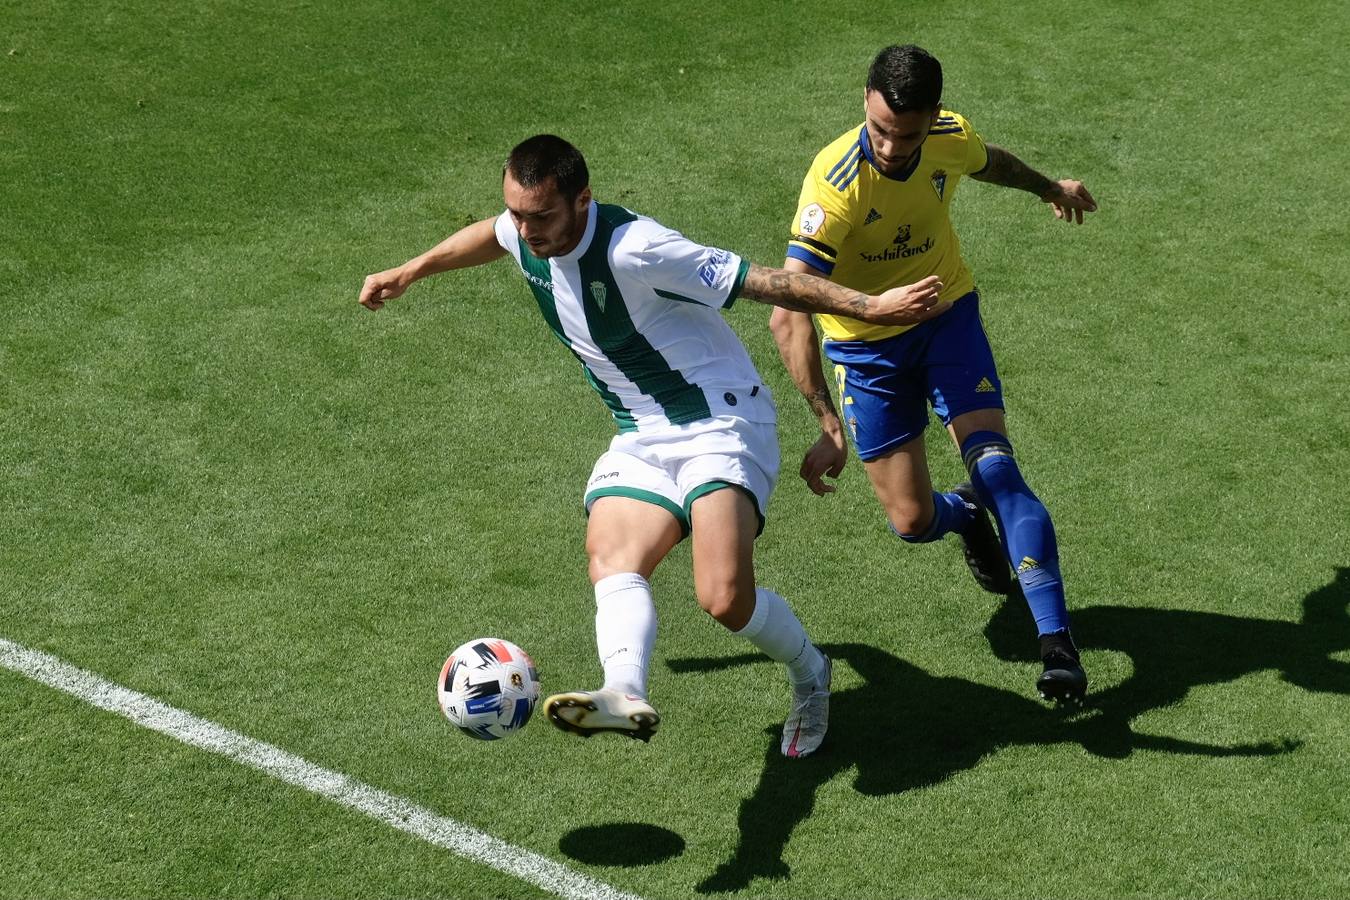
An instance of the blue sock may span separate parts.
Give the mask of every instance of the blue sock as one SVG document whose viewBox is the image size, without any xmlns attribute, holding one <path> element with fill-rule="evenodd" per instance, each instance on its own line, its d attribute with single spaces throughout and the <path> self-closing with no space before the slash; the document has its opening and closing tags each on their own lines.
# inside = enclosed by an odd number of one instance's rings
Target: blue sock
<svg viewBox="0 0 1350 900">
<path fill-rule="evenodd" d="M 979 497 L 996 518 L 1002 542 L 1036 622 L 1039 635 L 1069 630 L 1069 622 L 1054 530 L 1048 511 L 1023 480 L 1007 438 L 996 432 L 982 431 L 971 434 L 962 445 L 962 455 Z"/>
<path fill-rule="evenodd" d="M 935 512 L 932 522 L 922 533 L 915 535 L 901 533 L 891 525 L 891 530 L 896 536 L 909 543 L 925 543 L 938 540 L 947 534 L 964 530 L 973 518 L 973 511 L 957 494 L 933 492 Z"/>
</svg>

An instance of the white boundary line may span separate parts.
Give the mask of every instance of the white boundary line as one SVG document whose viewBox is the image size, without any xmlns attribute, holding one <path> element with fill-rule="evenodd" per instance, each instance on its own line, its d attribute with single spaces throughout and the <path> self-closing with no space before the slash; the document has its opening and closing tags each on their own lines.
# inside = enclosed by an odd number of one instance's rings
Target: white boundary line
<svg viewBox="0 0 1350 900">
<path fill-rule="evenodd" d="M 459 821 L 427 810 L 406 799 L 380 790 L 335 771 L 325 769 L 274 746 L 243 735 L 72 666 L 59 659 L 0 637 L 0 666 L 189 745 L 229 758 L 280 780 L 363 813 L 394 828 L 570 900 L 641 900 L 572 870 L 559 863 L 496 838 Z"/>
</svg>

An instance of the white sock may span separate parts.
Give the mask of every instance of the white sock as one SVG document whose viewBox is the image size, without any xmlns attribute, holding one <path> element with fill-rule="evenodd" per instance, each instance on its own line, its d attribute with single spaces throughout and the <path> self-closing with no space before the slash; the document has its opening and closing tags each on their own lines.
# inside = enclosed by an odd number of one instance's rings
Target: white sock
<svg viewBox="0 0 1350 900">
<path fill-rule="evenodd" d="M 734 633 L 746 639 L 774 660 L 786 664 L 790 681 L 797 692 L 808 691 L 824 682 L 825 662 L 823 654 L 812 644 L 799 620 L 781 596 L 764 588 L 756 588 L 756 605 L 750 620 L 744 628 Z"/>
<path fill-rule="evenodd" d="M 648 661 L 655 641 L 657 626 L 656 613 L 650 584 L 638 573 L 623 573 L 605 577 L 594 585 L 597 609 L 595 622 L 597 649 L 604 672 L 604 688 L 647 698 Z"/>
</svg>

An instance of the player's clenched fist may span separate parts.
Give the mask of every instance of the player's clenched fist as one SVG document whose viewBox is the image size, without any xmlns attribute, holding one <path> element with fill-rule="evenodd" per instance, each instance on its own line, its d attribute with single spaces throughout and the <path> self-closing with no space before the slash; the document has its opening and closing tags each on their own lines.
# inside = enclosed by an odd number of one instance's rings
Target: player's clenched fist
<svg viewBox="0 0 1350 900">
<path fill-rule="evenodd" d="M 399 297 L 406 290 L 408 283 L 401 268 L 396 268 L 369 275 L 365 279 L 359 297 L 358 302 L 369 310 L 378 311 L 383 307 L 385 301 Z"/>
</svg>

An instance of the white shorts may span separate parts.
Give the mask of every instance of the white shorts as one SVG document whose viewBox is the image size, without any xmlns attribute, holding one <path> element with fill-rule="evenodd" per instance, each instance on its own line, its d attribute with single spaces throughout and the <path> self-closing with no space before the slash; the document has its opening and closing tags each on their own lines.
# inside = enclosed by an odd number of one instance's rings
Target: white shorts
<svg viewBox="0 0 1350 900">
<path fill-rule="evenodd" d="M 645 501 L 665 508 L 675 516 L 687 536 L 690 529 L 690 506 L 698 497 L 729 485 L 741 487 L 753 498 L 762 529 L 769 499 L 778 475 L 779 453 L 775 422 L 757 423 L 727 416 L 719 416 L 689 424 L 645 431 L 621 433 L 612 440 L 609 448 L 597 461 L 586 486 L 584 502 L 587 513 L 598 497 L 621 496 Z"/>
</svg>

